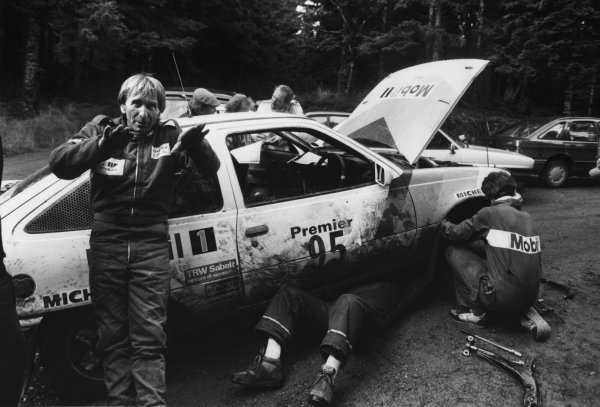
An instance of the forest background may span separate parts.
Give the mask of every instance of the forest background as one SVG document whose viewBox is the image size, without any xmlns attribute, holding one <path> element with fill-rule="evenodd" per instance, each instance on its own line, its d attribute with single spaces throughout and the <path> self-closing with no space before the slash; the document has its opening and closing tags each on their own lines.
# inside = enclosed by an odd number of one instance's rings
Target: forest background
<svg viewBox="0 0 600 407">
<path fill-rule="evenodd" d="M 492 131 L 522 117 L 554 115 L 599 116 L 598 78 L 600 69 L 600 0 L 181 0 L 1 0 L 0 5 L 0 131 L 7 155 L 52 147 L 75 132 L 95 114 L 117 114 L 116 94 L 123 79 L 135 72 L 151 72 L 168 87 L 181 87 L 175 60 L 185 87 L 204 87 L 244 93 L 257 100 L 269 98 L 275 85 L 282 83 L 291 85 L 305 110 L 352 110 L 373 86 L 391 72 L 420 63 L 452 58 L 483 58 L 492 62 L 476 81 L 446 125 L 457 131 L 479 134 Z"/>
</svg>

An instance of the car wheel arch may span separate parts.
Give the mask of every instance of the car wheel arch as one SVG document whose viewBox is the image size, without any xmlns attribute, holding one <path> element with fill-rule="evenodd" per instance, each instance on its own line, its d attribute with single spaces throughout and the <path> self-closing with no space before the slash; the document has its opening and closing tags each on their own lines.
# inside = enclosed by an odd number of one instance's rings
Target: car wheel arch
<svg viewBox="0 0 600 407">
<path fill-rule="evenodd" d="M 449 209 L 444 218 L 454 223 L 458 223 L 462 221 L 471 217 L 481 209 L 487 206 L 489 206 L 490 202 L 487 198 L 483 197 L 474 197 L 458 203 Z"/>
<path fill-rule="evenodd" d="M 37 334 L 37 342 L 40 354 L 41 365 L 48 371 L 50 377 L 54 378 L 58 387 L 67 392 L 73 392 L 89 394 L 102 394 L 106 391 L 104 386 L 103 379 L 102 365 L 96 350 L 97 331 L 91 305 L 72 308 L 59 312 L 46 314 L 40 323 Z M 88 364 L 88 368 L 93 365 L 93 371 L 87 369 L 81 365 L 77 366 L 78 362 L 84 362 Z"/>
</svg>

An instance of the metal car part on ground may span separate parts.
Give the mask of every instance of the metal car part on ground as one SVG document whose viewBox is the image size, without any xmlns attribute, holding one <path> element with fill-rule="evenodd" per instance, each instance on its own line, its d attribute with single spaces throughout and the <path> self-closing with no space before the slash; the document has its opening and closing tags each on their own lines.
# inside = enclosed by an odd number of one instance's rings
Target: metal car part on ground
<svg viewBox="0 0 600 407">
<path fill-rule="evenodd" d="M 201 123 L 209 131 L 206 137 L 222 163 L 214 179 L 197 178 L 187 173 L 177 174 L 169 222 L 171 285 L 171 326 L 176 331 L 183 331 L 200 323 L 179 322 L 182 314 L 205 324 L 263 308 L 281 284 L 293 284 L 312 291 L 330 292 L 388 271 L 406 284 L 407 292 L 399 311 L 416 299 L 432 278 L 438 249 L 438 225 L 446 217 L 456 222 L 470 216 L 489 203 L 480 191 L 481 182 L 494 168 L 472 167 L 443 167 L 430 160 L 418 157 L 466 88 L 488 62 L 477 60 L 454 60 L 427 64 L 391 75 L 382 85 L 393 90 L 368 96 L 361 106 L 373 105 L 372 114 L 361 108 L 355 119 L 349 118 L 343 134 L 306 117 L 284 114 L 237 113 L 177 119 L 184 132 Z M 90 310 L 87 255 L 92 217 L 88 172 L 73 180 L 60 180 L 44 168 L 19 183 L 0 197 L 0 206 L 7 256 L 6 265 L 18 285 L 18 313 L 23 326 L 36 325 L 42 363 L 49 375 L 71 390 L 103 391 L 102 370 L 95 349 L 96 334 Z M 426 116 L 430 124 L 410 126 L 393 118 L 396 109 L 411 109 L 413 121 Z M 385 148 L 366 148 L 378 143 Z"/>
</svg>

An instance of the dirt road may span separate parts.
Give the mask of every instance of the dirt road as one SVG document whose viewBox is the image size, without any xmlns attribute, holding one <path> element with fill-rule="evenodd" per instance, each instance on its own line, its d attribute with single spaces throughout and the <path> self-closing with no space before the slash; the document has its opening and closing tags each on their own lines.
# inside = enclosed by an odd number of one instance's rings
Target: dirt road
<svg viewBox="0 0 600 407">
<path fill-rule="evenodd" d="M 525 209 L 534 216 L 542 242 L 544 277 L 570 286 L 576 294 L 573 300 L 564 300 L 562 292 L 543 284 L 540 296 L 555 309 L 555 315 L 547 318 L 552 328 L 552 336 L 547 342 L 537 343 L 514 321 L 496 321 L 491 326 L 475 329 L 480 335 L 537 358 L 535 377 L 539 385 L 542 404 L 546 406 L 597 406 L 600 399 L 600 267 L 600 184 L 582 180 L 571 180 L 564 189 L 544 189 L 538 184 L 528 184 L 524 193 Z M 458 331 L 465 326 L 450 319 L 447 314 L 452 298 L 448 273 L 442 271 L 423 300 L 398 321 L 364 353 L 355 353 L 336 384 L 335 406 L 521 406 L 523 393 L 520 383 L 481 359 L 461 355 L 466 337 Z M 177 339 L 172 345 L 168 360 L 168 401 L 171 406 L 302 406 L 320 362 L 315 345 L 291 350 L 284 355 L 286 384 L 282 389 L 264 392 L 247 391 L 229 383 L 228 376 L 231 372 L 247 368 L 262 343 L 247 327 L 232 329 L 225 324 L 221 327 L 207 328 L 201 335 Z M 22 405 L 102 405 L 102 400 L 67 396 L 56 391 L 44 377 L 43 371 L 38 371 Z M 9 157 L 5 163 L 5 179 L 22 177 L 10 167 L 16 162 Z"/>
</svg>

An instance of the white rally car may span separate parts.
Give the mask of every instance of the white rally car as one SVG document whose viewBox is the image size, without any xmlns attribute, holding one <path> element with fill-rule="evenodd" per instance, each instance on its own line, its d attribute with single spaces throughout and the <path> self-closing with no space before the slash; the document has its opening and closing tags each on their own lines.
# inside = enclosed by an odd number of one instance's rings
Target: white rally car
<svg viewBox="0 0 600 407">
<path fill-rule="evenodd" d="M 452 60 L 426 64 L 401 70 L 385 78 L 362 102 L 337 131 L 306 117 L 282 114 L 235 113 L 178 119 L 184 131 L 202 122 L 210 132 L 206 137 L 223 164 L 214 178 L 194 179 L 184 173 L 178 175 L 170 220 L 171 268 L 171 310 L 198 317 L 200 321 L 220 320 L 264 306 L 281 284 L 290 283 L 312 290 L 327 290 L 374 276 L 383 270 L 396 273 L 406 281 L 405 306 L 413 300 L 432 278 L 437 250 L 437 228 L 444 218 L 460 221 L 487 204 L 480 189 L 483 178 L 495 169 L 476 167 L 440 167 L 433 160 L 418 158 L 466 89 L 488 62 L 480 60 Z M 92 218 L 88 173 L 73 180 L 59 180 L 45 168 L 25 179 L 0 197 L 7 267 L 13 277 L 18 295 L 18 314 L 24 326 L 36 326 L 41 359 L 48 373 L 72 389 L 93 391 L 102 388 L 101 362 L 94 352 L 95 330 L 91 316 L 87 256 Z"/>
<path fill-rule="evenodd" d="M 513 176 L 530 176 L 535 175 L 533 168 L 534 164 L 533 158 L 527 156 L 519 153 L 483 146 L 470 144 L 464 141 L 456 140 L 440 129 L 424 151 L 423 155 L 438 161 L 449 161 L 469 165 L 502 168 L 508 170 Z"/>
</svg>

